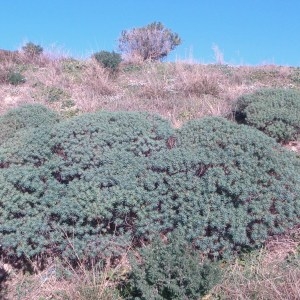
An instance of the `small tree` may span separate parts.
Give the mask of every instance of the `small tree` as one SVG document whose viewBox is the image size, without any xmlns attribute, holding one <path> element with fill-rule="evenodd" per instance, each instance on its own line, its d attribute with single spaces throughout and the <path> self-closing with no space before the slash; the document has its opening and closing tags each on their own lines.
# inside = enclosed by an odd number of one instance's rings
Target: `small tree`
<svg viewBox="0 0 300 300">
<path fill-rule="evenodd" d="M 43 48 L 39 45 L 37 45 L 31 42 L 26 43 L 22 48 L 26 56 L 30 57 L 34 57 L 38 56 L 43 53 Z"/>
<path fill-rule="evenodd" d="M 130 30 L 123 30 L 119 39 L 119 50 L 126 56 L 130 58 L 138 57 L 143 60 L 159 60 L 165 57 L 177 46 L 181 43 L 181 40 L 177 33 L 174 33 L 170 30 L 164 27 L 162 23 L 158 22 L 154 22 L 144 27 L 138 28 L 134 28 Z"/>
</svg>

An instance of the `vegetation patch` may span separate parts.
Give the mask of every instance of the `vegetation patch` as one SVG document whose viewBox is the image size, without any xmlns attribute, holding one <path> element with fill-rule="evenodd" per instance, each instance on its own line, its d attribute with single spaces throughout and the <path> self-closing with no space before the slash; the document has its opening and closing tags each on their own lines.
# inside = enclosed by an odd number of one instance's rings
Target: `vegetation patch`
<svg viewBox="0 0 300 300">
<path fill-rule="evenodd" d="M 11 72 L 8 72 L 6 81 L 10 84 L 14 85 L 15 86 L 25 83 L 26 81 L 25 77 L 19 72 L 13 71 L 9 71 Z"/>
<path fill-rule="evenodd" d="M 42 126 L 50 126 L 54 125 L 59 122 L 58 114 L 52 111 L 41 105 L 36 105 L 28 104 L 19 107 L 15 109 L 9 111 L 5 114 L 0 117 L 0 145 L 4 143 L 9 139 L 14 137 L 14 136 L 18 131 L 22 131 L 26 132 L 32 128 L 36 128 Z"/>
<path fill-rule="evenodd" d="M 293 154 L 284 150 L 272 139 L 254 129 L 232 123 L 221 118 L 207 118 L 189 122 L 177 131 L 171 128 L 168 122 L 157 116 L 143 113 L 118 113 L 100 112 L 76 117 L 57 123 L 49 116 L 49 123 L 39 127 L 34 117 L 30 130 L 15 130 L 0 148 L 0 204 L 3 209 L 0 213 L 0 240 L 3 253 L 8 257 L 32 259 L 53 254 L 72 260 L 79 258 L 94 259 L 118 255 L 128 246 L 150 241 L 155 236 L 172 232 L 178 227 L 187 241 L 191 242 L 202 254 L 212 258 L 228 257 L 243 250 L 258 247 L 271 235 L 283 232 L 288 228 L 298 223 L 300 212 L 300 163 Z M 36 106 L 25 108 L 38 118 L 42 115 L 36 112 Z"/>
<path fill-rule="evenodd" d="M 62 88 L 54 86 L 49 86 L 45 88 L 44 92 L 46 99 L 47 102 L 50 103 L 58 102 L 64 98 L 66 98 L 67 94 L 66 93 Z"/>
<path fill-rule="evenodd" d="M 262 89 L 252 94 L 241 96 L 237 101 L 234 110 L 235 118 L 237 122 L 252 126 L 274 138 L 279 142 L 286 142 L 298 139 L 300 134 L 300 92 L 296 90 L 286 89 Z"/>
<path fill-rule="evenodd" d="M 95 53 L 93 56 L 99 64 L 103 66 L 104 68 L 108 69 L 113 72 L 115 72 L 117 71 L 122 60 L 121 55 L 117 53 L 113 52 L 103 51 L 102 51 Z"/>
<path fill-rule="evenodd" d="M 183 236 L 179 232 L 175 232 L 170 238 L 169 242 L 164 242 L 159 238 L 155 238 L 151 245 L 143 248 L 140 253 L 140 258 L 132 258 L 132 270 L 129 275 L 127 286 L 123 287 L 123 294 L 127 295 L 126 299 L 167 299 L 171 300 L 180 299 L 199 299 L 207 293 L 221 278 L 221 270 L 216 264 L 208 263 L 199 263 L 199 258 L 198 254 L 185 240 Z"/>
</svg>

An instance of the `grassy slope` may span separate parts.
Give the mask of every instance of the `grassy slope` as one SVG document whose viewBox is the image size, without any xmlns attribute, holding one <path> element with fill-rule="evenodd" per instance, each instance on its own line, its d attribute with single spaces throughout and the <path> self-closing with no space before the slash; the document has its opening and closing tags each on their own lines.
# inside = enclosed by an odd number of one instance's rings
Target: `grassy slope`
<svg viewBox="0 0 300 300">
<path fill-rule="evenodd" d="M 144 110 L 158 113 L 170 119 L 175 125 L 179 125 L 186 120 L 207 115 L 219 115 L 226 114 L 232 101 L 239 95 L 250 92 L 262 87 L 285 87 L 300 88 L 300 68 L 295 68 L 270 65 L 253 67 L 245 66 L 209 65 L 190 64 L 182 62 L 170 63 L 158 63 L 139 65 L 121 65 L 118 76 L 112 76 L 93 60 L 79 61 L 70 59 L 39 57 L 34 62 L 22 57 L 17 62 L 1 57 L 0 51 L 0 82 L 7 70 L 19 72 L 27 79 L 25 83 L 15 86 L 3 82 L 0 86 L 0 113 L 23 102 L 36 102 L 43 103 L 57 110 L 61 110 L 72 105 L 70 99 L 74 105 L 72 110 L 77 109 L 81 112 L 93 111 L 97 109 L 112 110 Z"/>
<path fill-rule="evenodd" d="M 40 57 L 33 61 L 20 56 L 16 59 L 0 56 L 0 113 L 24 103 L 42 103 L 58 111 L 66 117 L 99 109 L 108 110 L 138 110 L 155 112 L 169 119 L 177 127 L 187 120 L 208 115 L 227 115 L 231 113 L 232 104 L 239 95 L 250 92 L 262 87 L 284 87 L 300 89 L 300 68 L 269 65 L 252 67 L 246 66 L 206 65 L 189 64 L 184 62 L 168 63 L 157 63 L 138 65 L 121 65 L 118 75 L 111 75 L 93 60 L 81 61 L 70 59 Z M 300 299 L 300 262 L 299 258 L 300 238 L 300 229 L 296 228 L 288 234 L 269 241 L 265 248 L 254 253 L 242 260 L 231 262 L 222 283 L 214 289 L 207 299 L 213 299 L 222 294 L 223 299 Z M 117 299 L 111 288 L 112 280 L 107 281 L 107 277 L 121 278 L 129 267 L 126 258 L 115 268 L 108 268 L 101 275 L 94 267 L 94 272 L 87 272 L 83 267 L 79 272 L 68 268 L 70 278 L 62 280 L 49 271 L 53 268 L 66 268 L 54 262 L 45 270 L 32 275 L 26 275 L 17 272 L 7 265 L 1 267 L 10 274 L 7 299 Z M 5 82 L 5 74 L 10 71 L 19 72 L 26 78 L 26 82 L 15 86 Z M 299 144 L 294 144 L 295 150 Z M 288 259 L 293 264 L 287 264 Z"/>
</svg>

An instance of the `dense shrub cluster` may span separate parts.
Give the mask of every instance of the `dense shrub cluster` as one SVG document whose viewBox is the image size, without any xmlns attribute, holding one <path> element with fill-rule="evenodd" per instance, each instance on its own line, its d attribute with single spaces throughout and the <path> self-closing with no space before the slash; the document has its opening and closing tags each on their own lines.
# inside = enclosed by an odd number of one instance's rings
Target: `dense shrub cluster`
<svg viewBox="0 0 300 300">
<path fill-rule="evenodd" d="M 205 118 L 187 123 L 177 133 L 178 147 L 160 153 L 152 158 L 148 168 L 144 183 L 147 193 L 144 194 L 145 204 L 142 208 L 149 217 L 142 220 L 149 223 L 140 228 L 141 235 L 145 234 L 145 230 L 154 232 L 159 231 L 166 232 L 171 231 L 176 227 L 183 228 L 189 240 L 193 241 L 198 248 L 212 256 L 225 256 L 233 252 L 260 245 L 269 235 L 281 232 L 288 227 L 299 223 L 300 211 L 299 161 L 291 154 L 285 152 L 270 138 L 256 130 L 246 126 L 234 124 L 220 118 Z"/>
<path fill-rule="evenodd" d="M 4 143 L 7 139 L 12 138 L 17 131 L 22 130 L 27 130 L 31 128 L 34 128 L 45 125 L 43 126 L 53 125 L 59 121 L 58 115 L 54 112 L 41 105 L 37 105 L 27 104 L 11 110 L 4 115 L 0 117 L 0 145 Z"/>
<path fill-rule="evenodd" d="M 237 101 L 235 111 L 235 116 L 237 121 L 254 127 L 262 131 L 268 135 L 275 138 L 278 142 L 285 142 L 299 138 L 300 132 L 300 92 L 295 90 L 283 89 L 262 89 L 252 94 L 241 96 Z"/>
<path fill-rule="evenodd" d="M 81 257 L 86 250 L 88 256 L 94 256 L 98 253 L 104 253 L 106 246 L 111 245 L 116 249 L 124 245 L 124 239 L 128 239 L 125 233 L 131 233 L 136 212 L 138 210 L 140 193 L 137 184 L 144 168 L 144 160 L 154 152 L 158 152 L 167 147 L 165 142 L 172 132 L 165 120 L 145 114 L 129 113 L 95 113 L 71 119 L 56 126 L 45 126 L 28 131 L 20 131 L 15 134 L 15 139 L 8 140 L 0 149 L 0 206 L 5 209 L 0 212 L 0 244 L 8 252 L 33 256 L 37 254 L 57 251 L 71 257 L 73 249 Z"/>
<path fill-rule="evenodd" d="M 168 122 L 158 117 L 143 113 L 121 113 L 99 112 L 80 116 L 58 123 L 49 121 L 48 125 L 36 127 L 33 120 L 30 130 L 17 130 L 11 138 L 5 140 L 0 147 L 0 237 L 1 249 L 4 253 L 21 256 L 25 254 L 31 257 L 54 252 L 71 258 L 75 255 L 88 257 L 116 253 L 127 243 L 147 241 L 159 233 L 166 235 L 177 227 L 182 231 L 186 239 L 203 252 L 214 257 L 222 257 L 245 248 L 259 246 L 269 235 L 278 233 L 299 222 L 300 212 L 300 162 L 290 153 L 284 150 L 272 139 L 260 132 L 247 126 L 234 124 L 221 118 L 207 118 L 189 122 L 177 131 L 172 129 Z"/>
<path fill-rule="evenodd" d="M 193 299 L 197 300 L 203 296 L 217 283 L 220 278 L 221 273 L 220 269 L 215 264 L 199 263 L 199 257 L 197 252 L 188 244 L 180 233 L 177 232 L 172 235 L 167 243 L 162 242 L 160 238 L 155 238 L 151 245 L 142 249 L 139 259 L 131 257 L 132 269 L 128 279 L 127 290 L 123 289 L 130 295 L 125 299 L 142 299 L 146 300 L 155 299 L 167 299 L 171 300 Z"/>
</svg>

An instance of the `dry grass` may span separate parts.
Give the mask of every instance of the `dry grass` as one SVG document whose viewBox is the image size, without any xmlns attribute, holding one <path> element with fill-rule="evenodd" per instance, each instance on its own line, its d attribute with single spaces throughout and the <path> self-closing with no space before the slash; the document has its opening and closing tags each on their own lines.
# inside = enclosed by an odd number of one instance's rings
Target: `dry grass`
<svg viewBox="0 0 300 300">
<path fill-rule="evenodd" d="M 224 268 L 223 280 L 203 299 L 207 300 L 228 299 L 250 300 L 254 299 L 261 300 L 293 300 L 300 299 L 300 228 L 299 226 L 284 234 L 271 238 L 266 244 L 264 248 L 246 255 L 242 258 L 226 264 Z M 104 267 L 94 264 L 87 268 L 84 262 L 80 263 L 76 269 L 66 262 L 53 261 L 42 271 L 37 271 L 33 274 L 27 274 L 17 270 L 7 264 L 2 264 L 2 268 L 10 275 L 6 283 L 6 288 L 2 287 L 4 294 L 0 295 L 2 300 L 13 300 L 17 299 L 28 300 L 54 299 L 59 300 L 96 300 L 100 299 L 109 300 L 121 299 L 117 292 L 116 285 L 125 279 L 130 267 L 126 252 L 119 260 L 117 264 L 112 265 L 108 259 Z M 0 277 L 1 275 L 1 262 L 0 264 Z"/>
<path fill-rule="evenodd" d="M 177 92 L 181 94 L 185 97 L 198 97 L 200 98 L 204 95 L 210 95 L 216 97 L 220 95 L 222 89 L 225 84 L 226 78 L 223 78 L 222 74 L 217 70 L 212 69 L 209 73 L 202 66 L 192 65 L 180 63 L 175 63 L 175 84 Z"/>
<path fill-rule="evenodd" d="M 0 300 L 44 300 L 48 299 L 63 300 L 121 300 L 117 287 L 125 280 L 127 275 L 131 268 L 128 259 L 128 253 L 130 247 L 117 257 L 108 257 L 101 259 L 91 259 L 79 258 L 73 245 L 71 240 L 67 239 L 71 247 L 76 258 L 76 261 L 71 261 L 66 258 L 59 258 L 51 257 L 36 259 L 33 262 L 29 257 L 21 263 L 12 262 L 8 262 L 7 259 L 0 260 Z"/>
<path fill-rule="evenodd" d="M 237 299 L 244 300 L 248 299 L 267 300 L 293 300 L 300 299 L 300 227 L 291 230 L 288 234 L 274 237 L 268 241 L 264 249 L 252 253 L 243 260 L 237 260 L 231 264 L 224 275 L 222 283 L 215 287 L 211 294 L 207 299 Z"/>
<path fill-rule="evenodd" d="M 187 120 L 208 115 L 227 115 L 231 109 L 232 102 L 242 94 L 252 92 L 261 87 L 289 87 L 300 88 L 300 71 L 296 68 L 269 65 L 252 67 L 246 66 L 208 65 L 181 62 L 171 63 L 143 63 L 139 62 L 124 63 L 121 67 L 118 76 L 113 76 L 93 59 L 83 60 L 76 60 L 65 56 L 46 54 L 38 57 L 31 61 L 22 54 L 6 55 L 0 53 L 0 114 L 22 103 L 35 102 L 42 103 L 67 115 L 98 110 L 130 110 L 147 111 L 159 114 L 169 119 L 177 127 Z M 9 70 L 17 70 L 25 76 L 27 82 L 17 86 L 9 85 L 3 76 Z"/>
<path fill-rule="evenodd" d="M 57 261 L 50 264 L 42 271 L 37 271 L 33 274 L 25 273 L 19 270 L 15 270 L 7 264 L 3 264 L 4 269 L 9 273 L 9 277 L 2 289 L 3 294 L 0 293 L 1 299 L 6 300 L 39 300 L 44 299 L 67 300 L 114 300 L 121 299 L 117 292 L 116 285 L 126 276 L 129 266 L 125 254 L 119 261 L 117 265 L 112 266 L 107 259 L 105 266 L 99 265 L 93 265 L 88 268 L 82 263 L 75 269 L 70 264 Z"/>
</svg>

